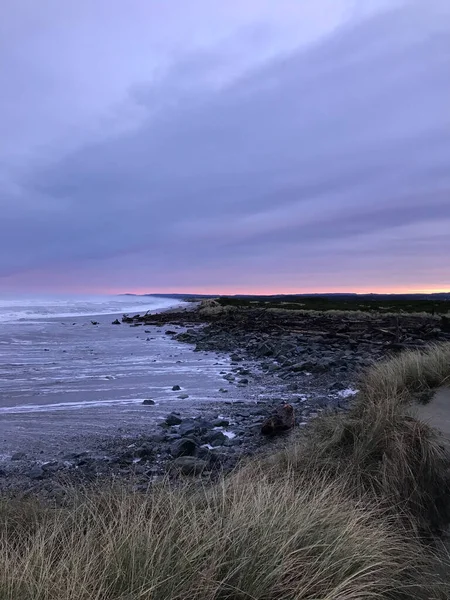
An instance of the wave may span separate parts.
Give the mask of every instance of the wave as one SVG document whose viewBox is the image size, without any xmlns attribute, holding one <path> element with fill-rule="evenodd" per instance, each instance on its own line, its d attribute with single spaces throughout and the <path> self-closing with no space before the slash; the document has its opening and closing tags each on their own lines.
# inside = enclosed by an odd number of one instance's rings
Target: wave
<svg viewBox="0 0 450 600">
<path fill-rule="evenodd" d="M 45 319 L 96 316 L 127 313 L 143 313 L 147 311 L 154 312 L 185 304 L 181 301 L 169 298 L 148 296 L 90 296 L 88 297 L 69 297 L 0 299 L 0 322 L 25 322 Z"/>
</svg>

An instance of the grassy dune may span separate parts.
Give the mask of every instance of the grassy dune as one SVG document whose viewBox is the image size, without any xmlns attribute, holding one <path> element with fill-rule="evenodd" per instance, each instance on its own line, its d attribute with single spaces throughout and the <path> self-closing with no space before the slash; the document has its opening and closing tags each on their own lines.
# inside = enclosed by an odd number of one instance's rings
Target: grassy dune
<svg viewBox="0 0 450 600">
<path fill-rule="evenodd" d="M 440 546 L 437 538 L 450 520 L 449 458 L 434 430 L 408 415 L 408 405 L 416 392 L 445 383 L 450 374 L 450 345 L 432 348 L 424 353 L 409 353 L 373 367 L 367 374 L 353 409 L 344 415 L 327 415 L 318 419 L 306 434 L 291 441 L 283 452 L 251 462 L 218 483 L 204 487 L 199 483 L 165 483 L 153 487 L 147 494 L 133 493 L 114 485 L 74 491 L 67 506 L 59 509 L 40 505 L 36 500 L 14 501 L 4 499 L 0 504 L 0 600 L 226 600 L 367 600 L 449 599 L 450 562 Z"/>
</svg>

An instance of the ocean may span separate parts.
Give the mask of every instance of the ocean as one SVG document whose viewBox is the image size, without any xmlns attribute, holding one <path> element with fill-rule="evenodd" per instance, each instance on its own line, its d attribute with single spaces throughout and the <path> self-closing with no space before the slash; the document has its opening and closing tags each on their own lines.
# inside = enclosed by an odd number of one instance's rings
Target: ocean
<svg viewBox="0 0 450 600">
<path fill-rule="evenodd" d="M 124 431 L 143 431 L 160 420 L 173 409 L 190 414 L 204 402 L 217 400 L 219 388 L 225 384 L 220 371 L 229 368 L 229 357 L 212 353 L 193 352 L 192 346 L 178 342 L 165 333 L 166 327 L 131 327 L 125 324 L 113 325 L 111 321 L 125 313 L 139 313 L 159 311 L 179 305 L 178 301 L 168 298 L 123 296 L 104 297 L 0 298 L 0 455 L 32 442 L 39 445 L 70 435 Z M 143 406 L 144 399 L 153 399 L 156 406 Z M 174 385 L 180 385 L 181 391 L 171 391 Z M 182 327 L 169 327 L 173 330 L 183 331 Z M 179 398 L 180 394 L 188 395 L 183 399 Z"/>
</svg>

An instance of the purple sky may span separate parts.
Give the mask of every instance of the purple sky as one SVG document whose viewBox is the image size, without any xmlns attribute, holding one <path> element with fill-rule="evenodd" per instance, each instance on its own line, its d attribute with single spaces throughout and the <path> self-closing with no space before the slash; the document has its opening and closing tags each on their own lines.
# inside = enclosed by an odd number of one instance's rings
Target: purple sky
<svg viewBox="0 0 450 600">
<path fill-rule="evenodd" d="M 436 290 L 450 289 L 450 3 L 446 0 L 193 0 L 76 0 L 2 0 L 0 18 L 0 291 L 215 291 L 222 292 Z"/>
</svg>

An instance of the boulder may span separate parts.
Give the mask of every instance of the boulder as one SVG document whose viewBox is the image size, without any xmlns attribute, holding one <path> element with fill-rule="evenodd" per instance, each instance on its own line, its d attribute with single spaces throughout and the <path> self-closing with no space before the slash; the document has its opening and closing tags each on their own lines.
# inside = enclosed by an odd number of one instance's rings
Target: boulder
<svg viewBox="0 0 450 600">
<path fill-rule="evenodd" d="M 44 471 L 41 466 L 37 465 L 35 465 L 29 470 L 28 475 L 30 478 L 35 480 L 42 479 L 44 476 Z"/>
<path fill-rule="evenodd" d="M 292 429 L 295 425 L 295 418 L 293 405 L 288 404 L 284 404 L 276 408 L 273 414 L 264 421 L 261 427 L 261 433 L 264 435 L 275 435 Z"/>
<path fill-rule="evenodd" d="M 194 439 L 190 438 L 182 438 L 172 443 L 170 447 L 170 452 L 173 457 L 176 458 L 184 456 L 192 456 L 195 454 L 198 444 Z"/>
<path fill-rule="evenodd" d="M 172 391 L 180 391 L 181 389 L 181 387 L 179 385 L 175 385 L 172 387 Z"/>
<path fill-rule="evenodd" d="M 189 395 L 187 394 L 182 394 L 178 396 L 178 398 L 184 400 L 184 399 L 188 399 L 189 397 Z"/>
<path fill-rule="evenodd" d="M 224 445 L 226 441 L 227 443 L 228 437 L 224 435 L 222 431 L 212 431 L 205 435 L 203 439 L 204 439 L 205 443 L 209 444 L 214 447 Z"/>
<path fill-rule="evenodd" d="M 142 404 L 145 405 L 151 406 L 155 405 L 155 401 L 151 399 L 147 399 L 143 400 Z"/>
<path fill-rule="evenodd" d="M 166 417 L 165 421 L 166 425 L 171 426 L 179 425 L 182 423 L 182 419 L 175 413 L 171 413 Z"/>
<path fill-rule="evenodd" d="M 172 462 L 171 466 L 178 471 L 183 474 L 188 475 L 197 475 L 203 472 L 207 466 L 208 463 L 204 460 L 191 456 L 183 456 L 178 458 L 177 458 Z"/>
<path fill-rule="evenodd" d="M 118 320 L 120 319 L 117 319 L 113 321 L 112 324 L 115 325 L 119 325 L 122 323 Z"/>
<path fill-rule="evenodd" d="M 23 460 L 27 458 L 27 457 L 26 453 L 22 452 L 14 452 L 16 453 L 12 454 L 11 459 L 13 461 Z"/>
</svg>

